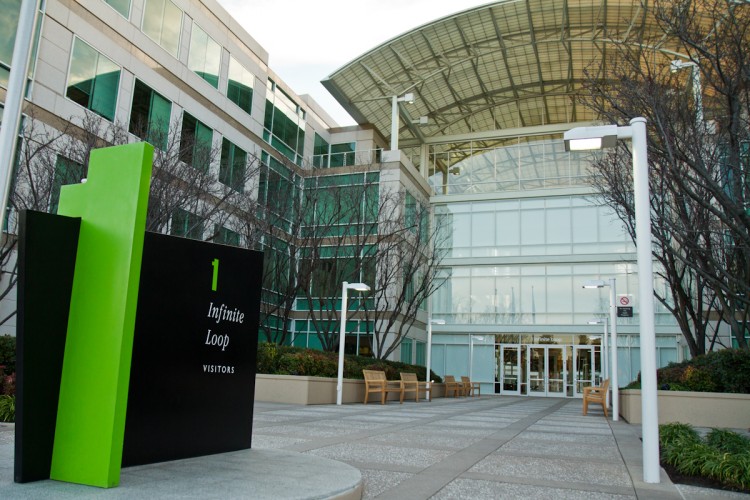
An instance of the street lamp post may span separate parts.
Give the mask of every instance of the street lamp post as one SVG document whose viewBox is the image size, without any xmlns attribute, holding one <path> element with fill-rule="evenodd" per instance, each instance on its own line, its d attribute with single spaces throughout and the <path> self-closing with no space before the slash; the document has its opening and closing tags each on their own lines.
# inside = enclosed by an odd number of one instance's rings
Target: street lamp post
<svg viewBox="0 0 750 500">
<path fill-rule="evenodd" d="M 399 126 L 400 122 L 398 104 L 400 102 L 405 102 L 410 104 L 414 103 L 414 93 L 407 93 L 402 96 L 392 96 L 392 114 L 390 150 L 393 151 L 398 151 L 398 140 Z"/>
<path fill-rule="evenodd" d="M 339 346 L 338 367 L 337 390 L 337 405 L 342 405 L 343 385 L 344 352 L 346 328 L 346 317 L 348 309 L 348 290 L 353 290 L 363 292 L 369 291 L 370 287 L 363 283 L 349 283 L 345 281 L 342 284 L 342 299 L 340 317 L 340 331 Z"/>
<path fill-rule="evenodd" d="M 608 337 L 608 322 L 609 318 L 607 316 L 602 320 L 592 320 L 587 323 L 593 325 L 598 325 L 600 324 L 604 326 L 602 341 L 602 353 L 601 357 L 602 361 L 602 369 L 603 379 L 607 379 L 610 378 L 609 373 L 609 366 L 608 359 L 610 355 Z"/>
<path fill-rule="evenodd" d="M 581 127 L 572 129 L 564 133 L 565 147 L 567 151 L 613 147 L 618 139 L 631 139 L 634 177 L 635 225 L 640 302 L 640 343 L 643 456 L 643 478 L 645 483 L 660 483 L 658 425 L 658 406 L 657 401 L 655 333 L 653 289 L 653 271 L 647 146 L 646 123 L 645 118 L 637 117 L 630 120 L 630 126 L 611 125 L 595 127 Z"/>
<path fill-rule="evenodd" d="M 679 59 L 671 61 L 670 66 L 671 73 L 674 73 L 682 69 L 690 67 L 691 69 L 691 75 L 693 95 L 696 117 L 696 126 L 700 129 L 703 123 L 703 113 L 702 96 L 701 75 L 699 65 L 692 61 L 684 61 Z"/>
<path fill-rule="evenodd" d="M 613 420 L 618 422 L 619 418 L 619 396 L 618 373 L 617 346 L 617 337 L 616 306 L 615 302 L 616 294 L 616 278 L 610 278 L 607 283 L 603 280 L 593 280 L 585 282 L 582 288 L 602 288 L 606 286 L 610 287 L 609 294 L 609 307 L 611 327 L 612 344 L 611 359 L 611 369 L 612 373 L 611 377 Z"/>
<path fill-rule="evenodd" d="M 432 383 L 431 376 L 431 359 L 432 337 L 432 324 L 440 325 L 444 325 L 446 322 L 442 319 L 436 319 L 428 318 L 427 331 L 427 349 L 426 372 L 426 385 L 428 394 L 431 400 L 431 387 Z"/>
</svg>

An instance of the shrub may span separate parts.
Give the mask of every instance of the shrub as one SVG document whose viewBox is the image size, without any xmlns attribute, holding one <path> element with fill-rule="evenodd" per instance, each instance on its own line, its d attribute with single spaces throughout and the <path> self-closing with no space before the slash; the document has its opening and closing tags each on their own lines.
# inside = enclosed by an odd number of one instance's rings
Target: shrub
<svg viewBox="0 0 750 500">
<path fill-rule="evenodd" d="M 728 430 L 714 429 L 709 433 L 704 441 L 692 427 L 686 424 L 674 423 L 659 426 L 662 462 L 673 466 L 677 472 L 683 475 L 710 478 L 730 487 L 744 489 L 750 488 L 750 439 Z"/>
<path fill-rule="evenodd" d="M 15 363 L 16 365 L 16 338 L 9 335 L 2 335 L 0 338 L 0 365 L 5 366 L 5 373 L 8 374 L 14 373 L 16 370 Z"/>
<path fill-rule="evenodd" d="M 671 363 L 666 367 L 657 370 L 657 386 L 663 390 L 677 390 L 703 392 L 741 393 L 750 394 L 750 351 L 738 349 L 726 349 L 708 353 L 680 363 Z M 626 388 L 640 388 L 640 373 L 637 379 Z"/>
<path fill-rule="evenodd" d="M 750 451 L 750 440 L 746 437 L 725 429 L 720 429 L 714 428 L 706 435 L 706 443 L 724 453 L 740 454 L 745 452 Z"/>
<path fill-rule="evenodd" d="M 12 374 L 2 377 L 2 383 L 0 389 L 0 394 L 5 395 L 15 395 L 16 391 L 16 373 L 10 373 Z"/>
<path fill-rule="evenodd" d="M 257 373 L 328 377 L 337 377 L 338 371 L 338 353 L 328 352 L 289 346 L 281 346 L 270 343 L 263 343 L 258 345 L 257 358 Z M 388 380 L 400 380 L 400 372 L 409 372 L 416 373 L 419 380 L 425 380 L 426 367 L 356 355 L 345 355 L 344 370 L 344 377 L 351 379 L 364 379 L 362 369 L 383 370 Z M 433 373 L 431 379 L 438 383 L 442 382 L 441 378 Z"/>
<path fill-rule="evenodd" d="M 5 422 L 15 422 L 15 395 L 0 395 L 0 421 Z"/>
</svg>

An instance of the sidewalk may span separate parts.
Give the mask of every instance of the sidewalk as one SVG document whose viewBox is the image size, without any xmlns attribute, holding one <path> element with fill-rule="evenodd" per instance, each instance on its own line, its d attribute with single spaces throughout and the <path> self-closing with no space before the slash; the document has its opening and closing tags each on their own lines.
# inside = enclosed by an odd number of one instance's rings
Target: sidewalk
<svg viewBox="0 0 750 500">
<path fill-rule="evenodd" d="M 256 402 L 253 447 L 299 451 L 348 463 L 362 471 L 365 498 L 404 499 L 512 499 L 521 498 L 590 499 L 625 498 L 654 499 L 750 498 L 746 495 L 674 485 L 663 472 L 660 485 L 642 483 L 642 453 L 638 427 L 604 418 L 601 409 L 594 408 L 584 418 L 581 400 L 498 396 L 484 396 L 480 398 L 439 398 L 432 402 L 375 404 L 332 405 L 303 407 Z"/>
<path fill-rule="evenodd" d="M 345 474 L 361 472 L 365 498 L 400 499 L 600 499 L 665 499 L 750 498 L 746 495 L 674 485 L 664 473 L 660 485 L 642 483 L 640 428 L 605 418 L 595 407 L 586 417 L 581 416 L 581 400 L 498 396 L 476 398 L 439 398 L 432 402 L 406 403 L 301 406 L 256 402 L 252 452 L 237 452 L 123 470 L 121 487 L 107 490 L 47 481 L 30 485 L 13 485 L 13 424 L 0 424 L 0 499 L 72 498 L 223 498 L 321 498 L 312 487 L 339 479 Z M 304 492 L 300 497 L 274 486 L 274 474 L 284 476 Z M 269 482 L 259 491 L 255 482 Z M 250 479 L 248 469 L 261 479 Z M 247 489 L 252 480 L 254 491 Z"/>
</svg>

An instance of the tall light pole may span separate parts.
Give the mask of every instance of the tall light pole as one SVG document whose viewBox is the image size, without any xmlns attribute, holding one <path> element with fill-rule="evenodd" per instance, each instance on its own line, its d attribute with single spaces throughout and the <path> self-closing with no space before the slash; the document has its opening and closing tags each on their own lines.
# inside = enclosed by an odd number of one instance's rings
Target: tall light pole
<svg viewBox="0 0 750 500">
<path fill-rule="evenodd" d="M 670 62 L 670 69 L 673 74 L 682 69 L 690 67 L 691 69 L 692 89 L 696 115 L 696 126 L 700 129 L 703 123 L 703 117 L 702 92 L 700 68 L 698 64 L 692 61 L 674 60 Z"/>
<path fill-rule="evenodd" d="M 607 283 L 603 280 L 594 280 L 588 281 L 583 284 L 583 288 L 591 289 L 598 288 L 609 287 L 609 307 L 611 327 L 612 344 L 611 359 L 611 368 L 612 372 L 611 379 L 612 395 L 613 421 L 619 421 L 619 397 L 618 374 L 617 349 L 617 338 L 616 305 L 615 301 L 616 295 L 616 278 L 610 278 Z"/>
<path fill-rule="evenodd" d="M 414 93 L 407 93 L 402 96 L 392 96 L 392 114 L 390 150 L 393 151 L 398 151 L 398 135 L 400 122 L 398 104 L 400 102 L 405 102 L 410 104 L 414 103 Z"/>
<path fill-rule="evenodd" d="M 609 371 L 609 364 L 608 364 L 610 353 L 609 349 L 608 334 L 608 325 L 609 319 L 610 318 L 606 317 L 602 320 L 592 320 L 587 323 L 593 325 L 597 325 L 602 324 L 604 327 L 602 342 L 602 353 L 601 357 L 602 361 L 602 369 L 603 379 L 607 379 L 610 378 Z"/>
<path fill-rule="evenodd" d="M 14 46 L 6 96 L 3 113 L 2 126 L 0 126 L 0 230 L 4 224 L 10 188 L 18 133 L 32 48 L 34 30 L 39 9 L 37 0 L 22 0 Z"/>
<path fill-rule="evenodd" d="M 339 348 L 338 367 L 337 390 L 337 405 L 342 405 L 343 385 L 344 352 L 346 328 L 346 319 L 348 308 L 348 290 L 353 290 L 363 292 L 369 291 L 370 287 L 363 283 L 349 283 L 345 281 L 342 284 L 342 299 L 340 317 L 340 331 Z"/>
<path fill-rule="evenodd" d="M 581 127 L 572 129 L 564 134 L 566 151 L 613 147 L 618 139 L 631 140 L 634 178 L 635 226 L 640 302 L 640 342 L 643 456 L 643 478 L 645 483 L 660 483 L 657 388 L 656 379 L 656 359 L 652 249 L 646 127 L 646 118 L 638 117 L 632 119 L 629 126 L 610 125 L 594 127 Z"/>
<path fill-rule="evenodd" d="M 426 385 L 428 394 L 431 400 L 431 386 L 432 382 L 431 377 L 431 359 L 432 337 L 432 324 L 440 325 L 444 325 L 446 322 L 442 319 L 436 319 L 428 318 L 427 331 L 427 348 L 426 371 Z"/>
</svg>

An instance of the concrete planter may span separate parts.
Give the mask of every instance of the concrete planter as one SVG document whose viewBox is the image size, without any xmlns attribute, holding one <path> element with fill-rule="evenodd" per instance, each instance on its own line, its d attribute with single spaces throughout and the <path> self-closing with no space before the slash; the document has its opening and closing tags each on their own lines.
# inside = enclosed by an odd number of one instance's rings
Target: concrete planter
<svg viewBox="0 0 750 500">
<path fill-rule="evenodd" d="M 335 404 L 337 379 L 332 378 L 283 375 L 256 374 L 255 400 L 260 401 L 306 405 L 323 404 Z M 365 390 L 364 380 L 344 379 L 342 399 L 343 403 L 363 403 Z M 434 384 L 433 397 L 442 397 L 444 393 L 444 384 Z M 391 393 L 387 396 L 389 401 L 398 401 L 398 394 Z M 378 403 L 378 395 L 371 395 L 368 404 Z M 407 393 L 407 397 L 413 398 L 413 393 Z"/>
<path fill-rule="evenodd" d="M 661 391 L 657 392 L 658 401 L 659 424 L 675 422 L 685 423 L 700 427 L 738 428 L 745 429 L 750 428 L 750 395 L 746 394 L 670 391 Z M 620 415 L 631 424 L 641 424 L 641 390 L 629 389 L 620 391 Z"/>
</svg>

